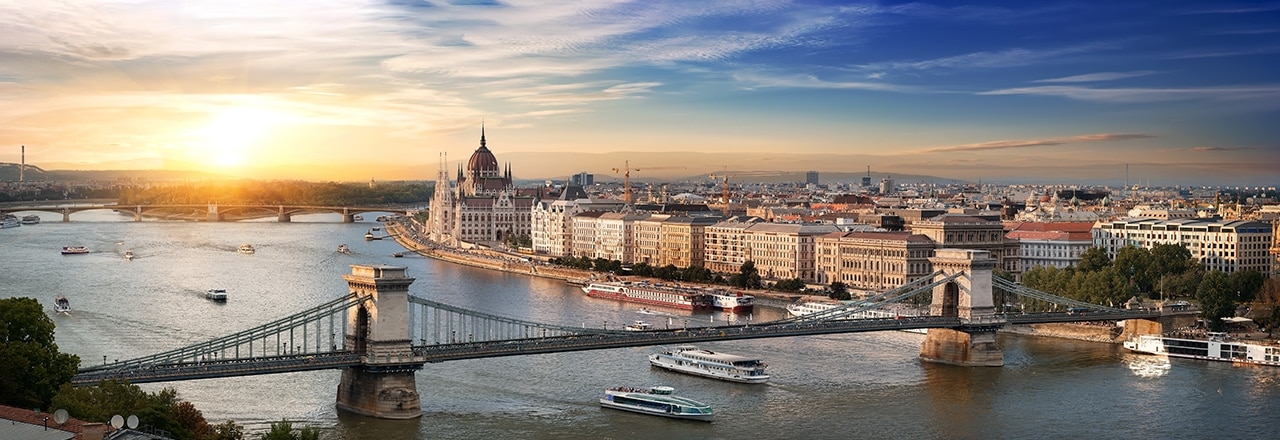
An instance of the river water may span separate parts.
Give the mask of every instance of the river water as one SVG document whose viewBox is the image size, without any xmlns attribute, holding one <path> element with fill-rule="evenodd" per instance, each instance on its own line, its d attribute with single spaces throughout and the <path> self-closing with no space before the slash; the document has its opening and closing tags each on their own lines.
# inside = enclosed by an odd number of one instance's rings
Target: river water
<svg viewBox="0 0 1280 440">
<path fill-rule="evenodd" d="M 230 419 L 257 431 L 283 418 L 321 427 L 325 439 L 624 438 L 763 439 L 888 438 L 918 439 L 1133 438 L 1280 438 L 1280 369 L 1134 355 L 1108 344 L 1002 334 L 1006 365 L 1001 368 L 966 368 L 922 363 L 917 358 L 923 335 L 900 332 L 877 333 L 704 343 L 703 348 L 764 358 L 774 378 L 764 385 L 734 384 L 650 369 L 645 357 L 659 348 L 647 347 L 434 363 L 416 374 L 424 413 L 418 420 L 388 421 L 338 413 L 333 405 L 340 374 L 337 370 L 143 385 L 148 391 L 171 386 L 215 423 Z M 418 257 L 392 258 L 391 253 L 404 250 L 391 240 L 363 241 L 362 236 L 374 223 L 341 224 L 336 214 L 295 215 L 291 224 L 273 220 L 216 223 L 133 220 L 107 211 L 75 213 L 70 224 L 46 213 L 46 223 L 0 230 L 0 297 L 30 296 L 39 299 L 52 316 L 52 298 L 59 293 L 71 298 L 73 313 L 54 316 L 60 350 L 80 356 L 83 365 L 136 357 L 190 344 L 272 321 L 345 294 L 350 264 L 404 265 L 415 279 L 411 294 L 476 310 L 547 323 L 602 325 L 663 318 L 640 314 L 641 306 L 584 297 L 580 290 L 557 281 L 491 272 Z M 673 420 L 603 409 L 595 403 L 605 387 L 671 385 L 680 394 L 712 405 L 718 416 L 713 424 Z M 201 293 L 210 288 L 226 288 L 231 298 L 225 305 L 206 301 Z M 64 256 L 57 251 L 64 245 L 88 245 L 91 254 Z M 750 319 L 765 320 L 782 317 L 782 310 L 761 307 Z M 257 254 L 243 256 L 235 251 L 242 242 L 255 245 Z M 707 319 L 672 310 L 673 321 Z M 355 254 L 337 254 L 337 245 L 346 243 Z M 122 259 L 126 249 L 137 254 L 133 262 Z"/>
</svg>

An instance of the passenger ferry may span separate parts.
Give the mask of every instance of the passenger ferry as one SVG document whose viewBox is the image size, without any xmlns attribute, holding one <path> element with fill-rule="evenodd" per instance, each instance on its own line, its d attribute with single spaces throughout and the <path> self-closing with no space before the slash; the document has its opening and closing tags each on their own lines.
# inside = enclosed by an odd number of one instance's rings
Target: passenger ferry
<svg viewBox="0 0 1280 440">
<path fill-rule="evenodd" d="M 56 295 L 54 303 L 54 309 L 56 313 L 60 313 L 69 314 L 71 310 L 68 299 L 62 295 Z"/>
<path fill-rule="evenodd" d="M 88 248 L 84 246 L 64 246 L 60 252 L 65 255 L 78 254 L 86 254 L 90 252 Z"/>
<path fill-rule="evenodd" d="M 758 359 L 700 349 L 693 346 L 679 346 L 678 348 L 649 356 L 649 361 L 652 366 L 677 372 L 723 380 L 735 382 L 756 384 L 767 382 L 770 377 L 766 372 L 767 365 Z"/>
<path fill-rule="evenodd" d="M 21 224 L 26 225 L 39 224 L 41 220 L 41 217 L 37 215 L 26 215 L 21 218 Z"/>
<path fill-rule="evenodd" d="M 1159 335 L 1141 335 L 1124 342 L 1124 347 L 1134 352 L 1164 356 L 1239 363 L 1272 366 L 1280 366 L 1280 345 L 1266 345 L 1230 340 L 1225 333 L 1215 333 L 1211 332 L 1206 339 L 1192 339 L 1167 337 Z"/>
<path fill-rule="evenodd" d="M 17 217 L 12 215 L 6 214 L 0 221 L 0 229 L 17 227 L 21 226 L 21 222 Z"/>
<path fill-rule="evenodd" d="M 658 386 L 651 388 L 616 387 L 607 389 L 604 396 L 598 401 L 602 407 L 645 414 L 681 419 L 697 420 L 710 422 L 713 418 L 712 408 L 706 404 L 672 394 L 675 389 L 665 386 Z"/>
<path fill-rule="evenodd" d="M 866 319 L 912 317 L 926 315 L 919 310 L 900 304 L 890 305 L 890 310 L 883 310 L 877 309 L 861 311 L 846 315 L 838 319 Z M 854 302 L 846 302 L 838 304 L 815 302 L 799 302 L 787 305 L 786 309 L 792 317 L 799 317 L 811 314 L 823 312 L 833 309 L 858 304 Z M 923 334 L 927 334 L 927 329 L 909 329 L 901 331 Z"/>
<path fill-rule="evenodd" d="M 227 293 L 225 289 L 209 289 L 205 294 L 205 298 L 218 302 L 223 302 L 227 301 Z"/>
<path fill-rule="evenodd" d="M 713 306 L 713 300 L 709 294 L 699 291 L 668 286 L 661 283 L 637 282 L 615 282 L 593 283 L 581 288 L 591 297 L 605 298 L 645 304 L 672 307 L 690 310 L 710 310 Z"/>
<path fill-rule="evenodd" d="M 248 244 L 243 244 L 238 247 L 237 252 L 241 254 L 254 254 L 256 251 L 252 245 Z"/>
<path fill-rule="evenodd" d="M 718 289 L 710 292 L 713 302 L 713 308 L 734 313 L 750 313 L 754 305 L 754 297 L 750 295 L 745 295 L 740 292 L 733 292 Z"/>
<path fill-rule="evenodd" d="M 633 323 L 625 325 L 624 329 L 628 331 L 643 331 L 650 330 L 653 328 L 652 324 L 642 320 L 635 320 Z"/>
</svg>

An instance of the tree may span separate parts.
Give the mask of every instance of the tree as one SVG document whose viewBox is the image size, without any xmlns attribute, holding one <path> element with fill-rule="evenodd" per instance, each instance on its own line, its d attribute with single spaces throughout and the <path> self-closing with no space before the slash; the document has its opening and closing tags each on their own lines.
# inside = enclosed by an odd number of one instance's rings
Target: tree
<svg viewBox="0 0 1280 440">
<path fill-rule="evenodd" d="M 1257 295 L 1263 285 L 1266 278 L 1260 272 L 1253 270 L 1243 270 L 1230 274 L 1228 281 L 1230 290 L 1236 294 L 1235 300 L 1239 302 L 1252 302 Z"/>
<path fill-rule="evenodd" d="M 1133 246 L 1127 246 L 1118 250 L 1113 266 L 1128 276 L 1134 286 L 1141 292 L 1150 292 L 1152 284 L 1150 276 L 1151 258 L 1150 251 L 1144 248 L 1140 248 Z"/>
<path fill-rule="evenodd" d="M 1265 304 L 1275 304 L 1280 305 L 1280 279 L 1272 278 L 1267 278 L 1264 282 L 1262 287 L 1257 295 L 1256 300 Z"/>
<path fill-rule="evenodd" d="M 831 292 L 829 295 L 830 298 L 838 300 L 847 300 L 851 299 L 851 295 L 847 288 L 846 284 L 840 281 L 835 281 L 830 286 Z"/>
<path fill-rule="evenodd" d="M 206 440 L 244 440 L 244 427 L 237 424 L 231 420 L 225 422 L 211 427 L 210 435 L 206 436 Z"/>
<path fill-rule="evenodd" d="M 176 438 L 181 440 L 194 439 L 197 433 L 185 424 L 182 418 L 192 425 L 199 426 L 204 420 L 202 415 L 192 407 L 180 409 L 181 402 L 177 397 L 177 392 L 172 388 L 165 388 L 155 393 L 148 393 L 136 385 L 114 380 L 100 382 L 98 386 L 72 387 L 69 383 L 65 384 L 53 398 L 53 404 L 68 411 L 72 417 L 84 420 L 108 420 L 114 415 L 137 415 L 141 424 L 170 432 Z"/>
<path fill-rule="evenodd" d="M 268 432 L 261 434 L 260 439 L 265 440 L 319 440 L 319 430 L 309 426 L 304 426 L 296 430 L 293 428 L 293 424 L 286 419 L 279 422 L 272 423 Z"/>
<path fill-rule="evenodd" d="M 794 279 L 781 280 L 774 284 L 774 288 L 781 291 L 788 291 L 793 292 L 802 290 L 807 286 L 803 279 L 796 278 Z"/>
<path fill-rule="evenodd" d="M 63 384 L 68 384 L 77 372 L 79 361 L 77 356 L 60 352 L 54 340 L 55 323 L 45 314 L 39 302 L 32 298 L 0 298 L 0 404 L 24 408 L 50 408 L 54 395 Z"/>
<path fill-rule="evenodd" d="M 1236 308 L 1235 294 L 1231 289 L 1227 275 L 1220 271 L 1215 270 L 1205 275 L 1197 291 L 1197 297 L 1200 302 L 1202 317 L 1208 321 L 1211 330 L 1220 331 L 1223 327 L 1223 318 L 1234 316 Z"/>
<path fill-rule="evenodd" d="M 739 273 L 730 278 L 730 284 L 738 287 L 754 289 L 759 289 L 762 285 L 759 273 L 753 261 L 748 260 L 741 265 Z"/>
<path fill-rule="evenodd" d="M 1111 260 L 1104 248 L 1097 247 L 1091 247 L 1081 254 L 1081 262 L 1076 266 L 1081 270 L 1093 272 L 1099 271 L 1111 264 Z"/>
</svg>

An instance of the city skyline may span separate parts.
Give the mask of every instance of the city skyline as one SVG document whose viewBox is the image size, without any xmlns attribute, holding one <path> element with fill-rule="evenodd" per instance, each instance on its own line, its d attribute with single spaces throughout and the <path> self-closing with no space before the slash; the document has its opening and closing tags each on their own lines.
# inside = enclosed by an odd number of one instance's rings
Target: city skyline
<svg viewBox="0 0 1280 440">
<path fill-rule="evenodd" d="M 691 164 L 687 170 L 656 170 L 648 176 L 685 176 L 720 170 L 854 172 L 866 170 L 984 181 L 1120 181 L 1128 163 L 1135 183 L 1274 185 L 1280 166 L 1280 82 L 1280 3 L 1065 3 L 975 2 L 960 6 L 917 3 L 746 1 L 684 2 L 351 2 L 183 4 L 105 1 L 0 5 L 0 119 L 0 162 L 19 162 L 19 145 L 27 146 L 26 162 L 48 169 L 186 169 L 236 176 L 335 180 L 432 179 L 441 152 L 456 165 L 477 147 L 482 123 L 494 154 L 521 179 L 561 178 L 583 170 L 606 176 L 626 161 L 636 168 Z"/>
</svg>

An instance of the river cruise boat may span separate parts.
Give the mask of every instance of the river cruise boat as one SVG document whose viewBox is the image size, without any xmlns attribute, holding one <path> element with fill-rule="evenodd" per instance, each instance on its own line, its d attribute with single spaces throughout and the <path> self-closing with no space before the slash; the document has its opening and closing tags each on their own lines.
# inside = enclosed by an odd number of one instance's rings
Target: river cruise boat
<svg viewBox="0 0 1280 440">
<path fill-rule="evenodd" d="M 890 310 L 875 309 L 856 312 L 843 316 L 838 319 L 875 319 L 913 317 L 925 315 L 919 310 L 912 309 L 904 305 L 897 304 L 889 306 Z M 791 316 L 796 317 L 819 313 L 838 308 L 858 304 L 854 302 L 846 302 L 838 304 L 817 302 L 798 302 L 787 305 L 786 309 Z M 912 333 L 927 334 L 927 329 L 908 329 L 903 331 Z"/>
<path fill-rule="evenodd" d="M 28 225 L 39 224 L 41 220 L 41 217 L 37 215 L 27 215 L 22 217 L 20 222 L 24 225 Z"/>
<path fill-rule="evenodd" d="M 17 227 L 21 226 L 21 222 L 16 216 L 10 215 L 5 215 L 0 221 L 0 229 L 11 228 Z"/>
<path fill-rule="evenodd" d="M 237 252 L 241 254 L 254 254 L 257 250 L 250 244 L 243 244 L 238 247 Z"/>
<path fill-rule="evenodd" d="M 623 301 L 691 310 L 711 310 L 713 303 L 710 295 L 704 292 L 690 289 L 683 289 L 658 283 L 623 281 L 625 282 L 614 282 L 592 283 L 581 288 L 591 297 L 613 299 Z"/>
<path fill-rule="evenodd" d="M 713 307 L 716 309 L 734 313 L 749 313 L 753 310 L 754 302 L 754 297 L 750 295 L 745 295 L 740 292 L 734 292 L 716 289 L 710 292 L 713 303 Z"/>
<path fill-rule="evenodd" d="M 88 248 L 84 246 L 63 246 L 60 254 L 67 255 L 82 254 L 86 254 L 90 252 Z"/>
<path fill-rule="evenodd" d="M 719 353 L 690 346 L 681 346 L 674 349 L 655 354 L 649 356 L 650 365 L 676 372 L 734 382 L 755 384 L 767 382 L 770 377 L 766 372 L 767 365 L 758 359 L 725 353 Z"/>
<path fill-rule="evenodd" d="M 674 389 L 665 385 L 649 388 L 618 387 L 606 389 L 604 397 L 599 400 L 601 407 L 672 418 L 705 421 L 710 422 L 713 418 L 712 408 L 706 404 L 682 397 L 674 395 Z"/>
<path fill-rule="evenodd" d="M 1259 344 L 1238 340 L 1232 340 L 1222 333 L 1209 333 L 1206 339 L 1178 338 L 1156 335 L 1141 335 L 1124 342 L 1124 347 L 1133 352 L 1164 356 L 1271 366 L 1280 366 L 1280 346 Z"/>
<path fill-rule="evenodd" d="M 227 301 L 227 293 L 225 289 L 209 289 L 205 294 L 205 298 L 218 302 L 223 302 Z"/>
<path fill-rule="evenodd" d="M 644 331 L 653 329 L 653 325 L 645 321 L 641 320 L 635 320 L 633 323 L 625 325 L 624 329 L 628 331 Z"/>
<path fill-rule="evenodd" d="M 54 302 L 54 309 L 56 313 L 60 313 L 69 314 L 71 310 L 68 299 L 62 295 L 56 295 Z"/>
</svg>

